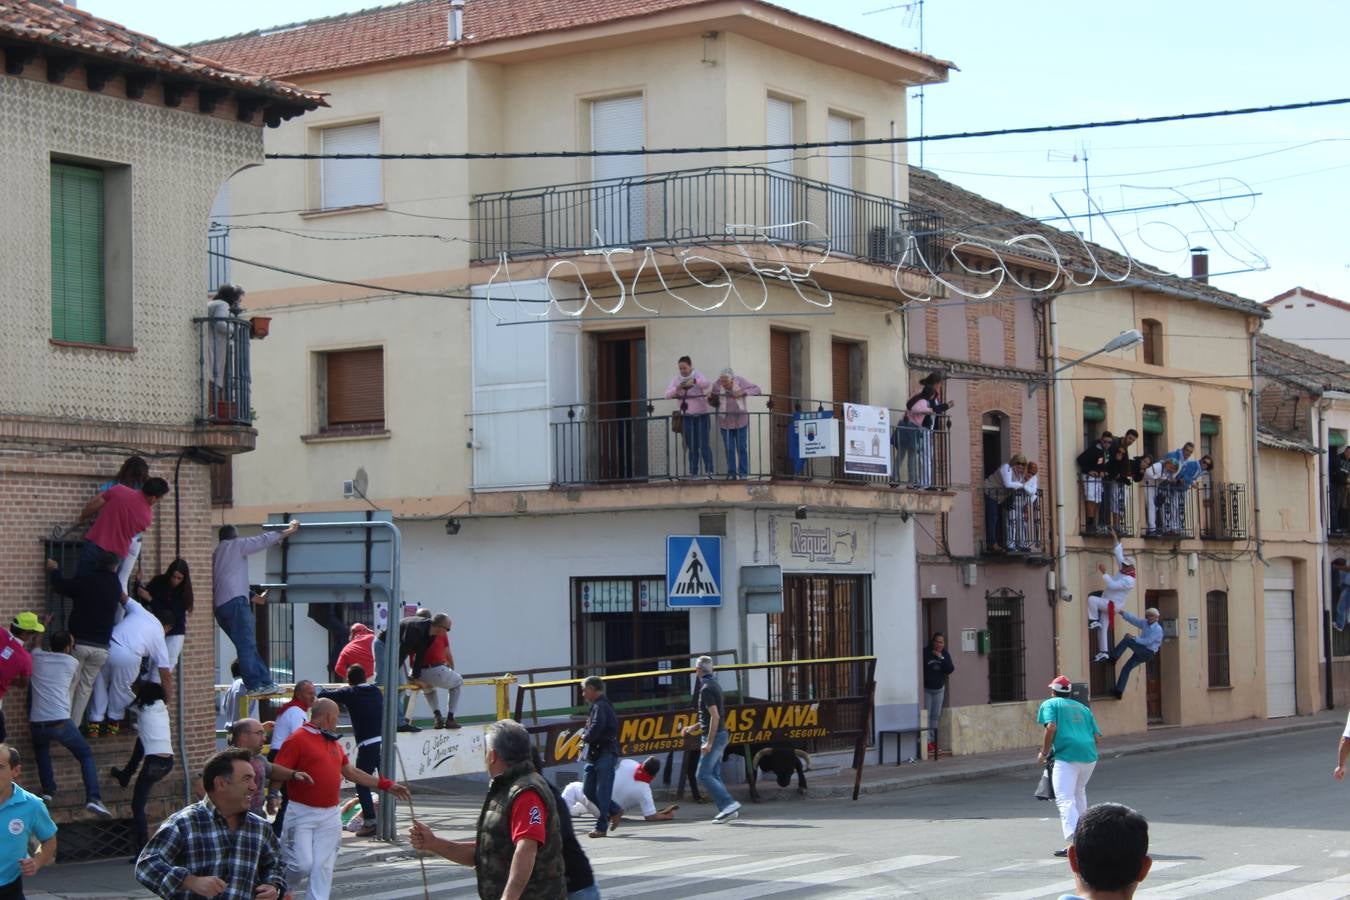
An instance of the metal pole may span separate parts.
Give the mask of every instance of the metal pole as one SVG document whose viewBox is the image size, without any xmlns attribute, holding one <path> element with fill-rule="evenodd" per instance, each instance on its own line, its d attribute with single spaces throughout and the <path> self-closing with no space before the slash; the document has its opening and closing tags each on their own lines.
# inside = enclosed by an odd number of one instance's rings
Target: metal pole
<svg viewBox="0 0 1350 900">
<path fill-rule="evenodd" d="M 401 679 L 398 623 L 401 618 L 402 604 L 400 571 L 401 567 L 401 532 L 392 522 L 373 522 L 369 524 L 387 527 L 391 535 L 391 565 L 389 607 L 389 622 L 385 639 L 385 660 L 377 661 L 384 698 L 384 723 L 382 732 L 380 772 L 385 778 L 397 771 L 397 734 L 399 703 L 398 689 Z M 377 817 L 377 834 L 380 840 L 395 841 L 397 827 L 395 799 L 386 792 L 379 800 Z"/>
</svg>

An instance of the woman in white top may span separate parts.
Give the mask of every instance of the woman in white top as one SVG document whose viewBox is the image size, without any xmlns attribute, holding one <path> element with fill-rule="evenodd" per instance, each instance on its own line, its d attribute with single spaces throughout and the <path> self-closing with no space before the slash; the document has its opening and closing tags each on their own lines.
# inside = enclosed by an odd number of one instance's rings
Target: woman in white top
<svg viewBox="0 0 1350 900">
<path fill-rule="evenodd" d="M 132 804 L 136 835 L 135 856 L 148 841 L 147 802 L 154 784 L 166 777 L 173 768 L 173 755 L 169 712 L 165 703 L 165 694 L 161 684 L 142 680 L 135 684 L 138 735 L 130 760 L 125 768 L 112 767 L 111 774 L 124 789 L 140 767 L 133 791 Z"/>
</svg>

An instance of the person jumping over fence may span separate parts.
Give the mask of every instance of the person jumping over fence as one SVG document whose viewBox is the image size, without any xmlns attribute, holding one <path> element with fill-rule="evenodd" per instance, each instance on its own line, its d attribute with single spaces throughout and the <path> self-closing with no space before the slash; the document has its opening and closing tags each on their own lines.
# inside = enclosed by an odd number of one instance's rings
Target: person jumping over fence
<svg viewBox="0 0 1350 900">
<path fill-rule="evenodd" d="M 1124 556 L 1122 544 L 1113 531 L 1112 536 L 1115 541 L 1113 553 L 1119 568 L 1118 574 L 1112 576 L 1104 564 L 1099 564 L 1098 569 L 1102 576 L 1105 589 L 1088 596 L 1089 629 L 1097 631 L 1099 649 L 1093 661 L 1099 662 L 1111 659 L 1108 632 L 1112 625 L 1116 611 L 1123 611 L 1129 595 L 1136 585 L 1136 569 L 1133 561 Z M 1105 613 L 1105 621 L 1101 620 Z"/>
</svg>

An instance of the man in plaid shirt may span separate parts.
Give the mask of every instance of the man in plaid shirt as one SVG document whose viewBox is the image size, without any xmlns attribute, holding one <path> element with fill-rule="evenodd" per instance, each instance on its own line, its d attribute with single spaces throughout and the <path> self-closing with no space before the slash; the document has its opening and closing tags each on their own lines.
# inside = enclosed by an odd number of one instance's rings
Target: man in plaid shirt
<svg viewBox="0 0 1350 900">
<path fill-rule="evenodd" d="M 188 900 L 197 896 L 222 900 L 279 900 L 287 891 L 278 843 L 268 822 L 249 811 L 252 795 L 259 789 L 248 750 L 234 748 L 216 754 L 206 763 L 201 777 L 208 798 L 188 806 L 167 818 L 141 853 L 134 868 L 137 881 L 164 900 Z"/>
</svg>

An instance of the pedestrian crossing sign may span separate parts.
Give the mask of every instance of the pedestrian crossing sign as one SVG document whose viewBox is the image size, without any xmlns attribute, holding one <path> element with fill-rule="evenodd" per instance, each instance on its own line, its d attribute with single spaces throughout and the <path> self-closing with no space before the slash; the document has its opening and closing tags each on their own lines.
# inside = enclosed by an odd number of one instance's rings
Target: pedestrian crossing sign
<svg viewBox="0 0 1350 900">
<path fill-rule="evenodd" d="M 667 605 L 672 608 L 717 607 L 721 606 L 721 586 L 722 576 L 720 536 L 687 536 L 669 535 L 667 539 Z"/>
</svg>

